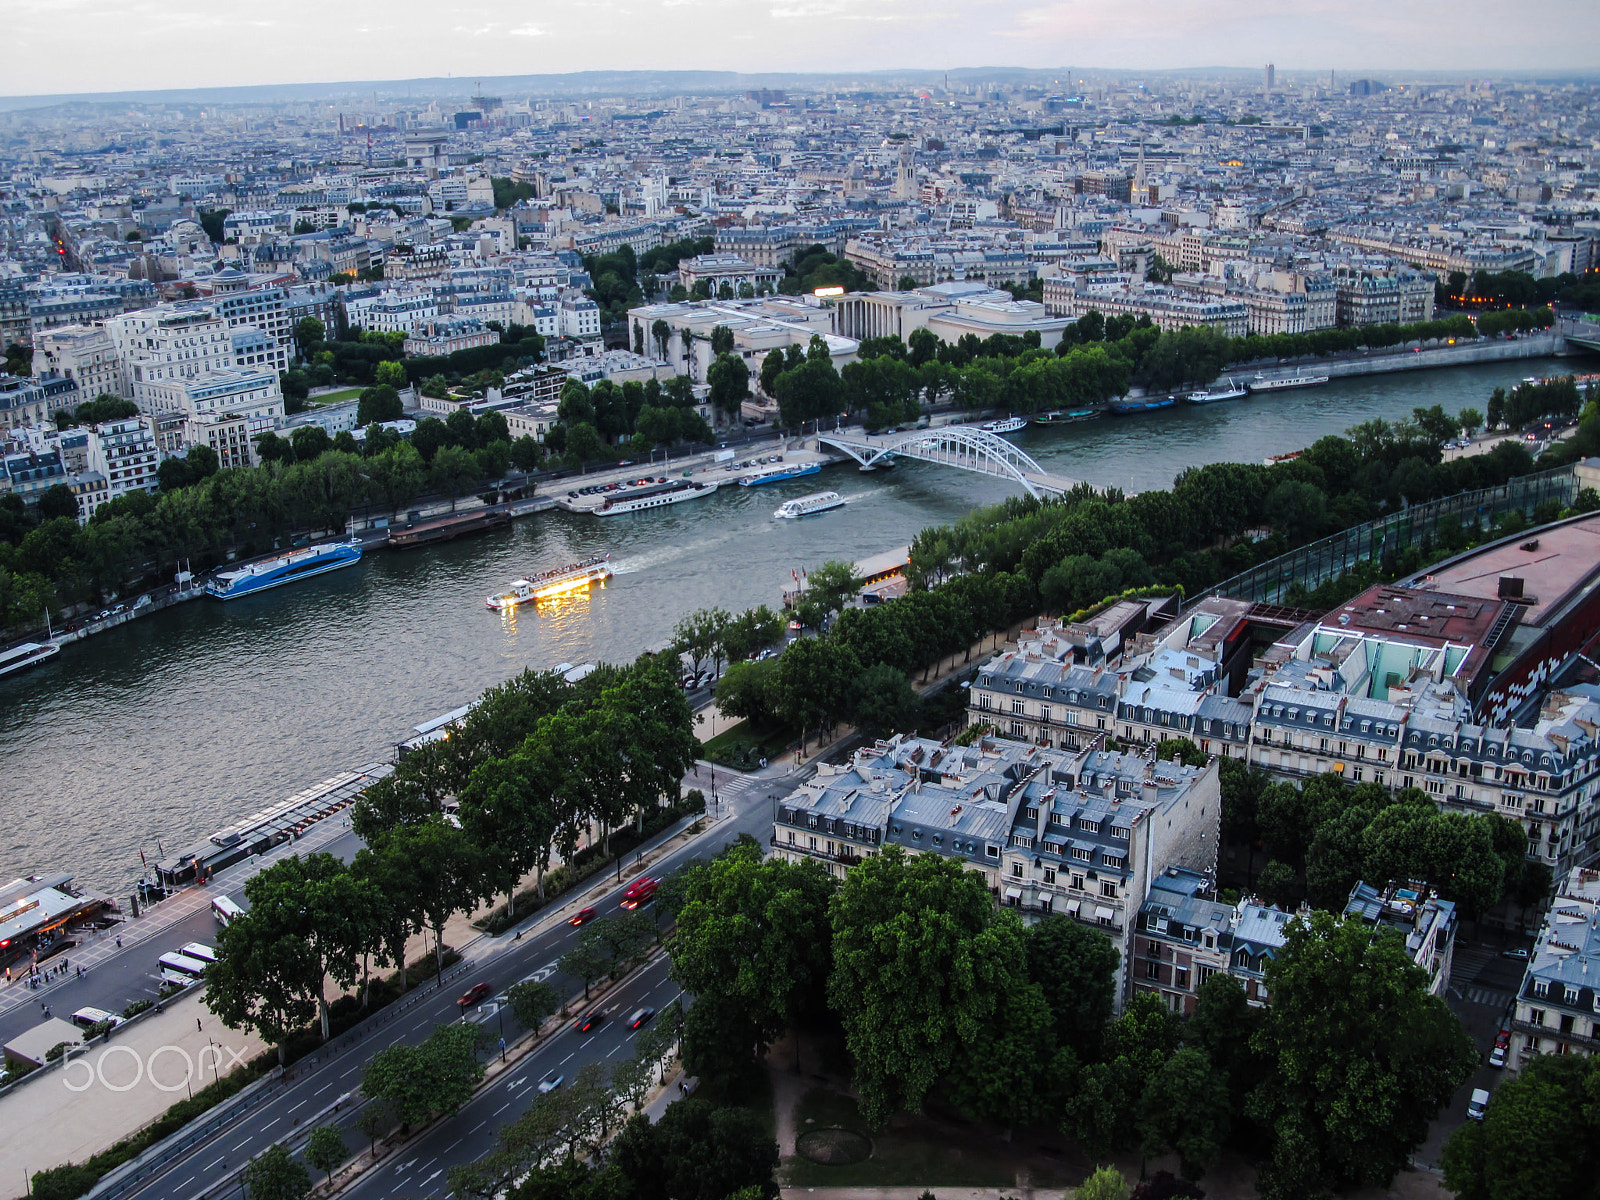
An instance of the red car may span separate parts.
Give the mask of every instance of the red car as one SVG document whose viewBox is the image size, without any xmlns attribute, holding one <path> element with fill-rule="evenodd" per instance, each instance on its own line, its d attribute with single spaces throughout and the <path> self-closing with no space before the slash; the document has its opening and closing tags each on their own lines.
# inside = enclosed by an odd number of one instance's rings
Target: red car
<svg viewBox="0 0 1600 1200">
<path fill-rule="evenodd" d="M 621 907 L 625 909 L 636 909 L 650 902 L 654 897 L 659 886 L 659 880 L 646 876 L 636 880 L 628 886 L 623 895 Z"/>
<path fill-rule="evenodd" d="M 458 999 L 458 1006 L 464 1008 L 476 1004 L 485 999 L 492 993 L 492 985 L 487 982 L 480 982 L 475 984 Z"/>
<path fill-rule="evenodd" d="M 574 1025 L 574 1030 L 581 1033 L 588 1033 L 595 1029 L 604 1022 L 604 1014 L 597 1008 L 580 1017 Z"/>
<path fill-rule="evenodd" d="M 593 907 L 586 907 L 580 910 L 569 919 L 568 923 L 573 926 L 580 926 L 597 916 L 597 910 Z"/>
</svg>

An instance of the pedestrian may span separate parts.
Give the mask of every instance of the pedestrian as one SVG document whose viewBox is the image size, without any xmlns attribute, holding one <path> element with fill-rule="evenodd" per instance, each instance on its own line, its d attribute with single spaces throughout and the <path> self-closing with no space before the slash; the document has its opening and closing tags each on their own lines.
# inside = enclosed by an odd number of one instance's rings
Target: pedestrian
<svg viewBox="0 0 1600 1200">
<path fill-rule="evenodd" d="M 116 948 L 121 949 L 122 947 L 122 939 L 119 935 L 115 940 Z"/>
<path fill-rule="evenodd" d="M 43 1008 L 44 1016 L 47 1020 L 50 1017 L 51 1013 L 50 1007 L 46 1004 Z"/>
<path fill-rule="evenodd" d="M 201 1019 L 197 1018 L 197 1032 L 203 1032 L 203 1027 Z"/>
</svg>

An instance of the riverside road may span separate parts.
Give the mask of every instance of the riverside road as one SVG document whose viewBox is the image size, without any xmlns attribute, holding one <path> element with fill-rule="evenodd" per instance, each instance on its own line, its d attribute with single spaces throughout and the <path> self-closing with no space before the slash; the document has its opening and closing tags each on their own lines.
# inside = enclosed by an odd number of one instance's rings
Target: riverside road
<svg viewBox="0 0 1600 1200">
<path fill-rule="evenodd" d="M 354 1130 L 362 1069 L 374 1054 L 394 1044 L 421 1042 L 438 1025 L 463 1018 L 455 1001 L 466 988 L 482 980 L 494 988 L 493 998 L 467 1017 L 485 1022 L 494 1043 L 503 1034 L 508 1045 L 523 1032 L 499 1005 L 507 988 L 523 980 L 548 980 L 564 998 L 580 991 L 582 984 L 557 970 L 557 960 L 575 944 L 580 932 L 565 921 L 580 905 L 576 897 L 560 907 L 545 910 L 525 923 L 521 941 L 512 933 L 478 939 L 462 949 L 465 966 L 454 968 L 445 986 L 429 985 L 433 994 L 388 1022 L 380 1012 L 359 1039 L 295 1064 L 273 1097 L 127 1194 L 137 1200 L 192 1200 L 217 1193 L 215 1186 L 255 1154 L 303 1129 L 308 1120 L 348 1094 L 349 1098 L 333 1118 L 354 1150 L 365 1142 Z M 590 1035 L 580 1035 L 567 1026 L 546 1039 L 517 1069 L 500 1076 L 458 1114 L 435 1124 L 417 1140 L 385 1158 L 344 1195 L 375 1199 L 396 1194 L 445 1194 L 448 1167 L 488 1152 L 500 1127 L 527 1109 L 545 1072 L 556 1068 L 569 1080 L 587 1062 L 601 1062 L 609 1069 L 631 1053 L 635 1033 L 626 1029 L 625 1016 L 643 1004 L 660 1009 L 679 993 L 667 978 L 665 960 L 657 960 L 602 1001 L 609 1019 Z M 650 875 L 665 875 L 698 857 L 708 857 L 746 833 L 763 841 L 770 830 L 773 796 L 786 795 L 809 771 L 775 766 L 748 776 L 717 771 L 718 819 L 703 833 L 648 866 Z M 597 901 L 588 888 L 581 895 L 604 916 L 616 912 L 631 873 L 626 868 Z M 347 834 L 324 847 L 343 856 L 354 853 L 356 839 Z M 709 764 L 701 764 L 699 776 L 687 775 L 683 784 L 709 790 Z M 640 850 L 644 853 L 675 835 L 669 829 Z M 182 942 L 179 925 L 161 939 Z M 59 1005 L 88 1003 L 64 994 Z M 137 956 L 154 960 L 154 950 Z"/>
</svg>

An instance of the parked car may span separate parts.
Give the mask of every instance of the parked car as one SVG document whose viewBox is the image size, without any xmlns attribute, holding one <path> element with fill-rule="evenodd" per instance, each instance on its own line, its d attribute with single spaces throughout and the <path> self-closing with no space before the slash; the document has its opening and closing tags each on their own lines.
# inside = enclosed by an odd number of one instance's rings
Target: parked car
<svg viewBox="0 0 1600 1200">
<path fill-rule="evenodd" d="M 557 1071 L 552 1070 L 543 1077 L 537 1086 L 538 1093 L 547 1094 L 561 1087 L 564 1081 L 564 1076 Z"/>
<path fill-rule="evenodd" d="M 1493 1047 L 1488 1058 L 1488 1065 L 1492 1068 L 1504 1068 L 1506 1061 L 1507 1049 L 1505 1045 L 1498 1044 Z"/>
<path fill-rule="evenodd" d="M 1525 948 L 1514 948 L 1504 951 L 1504 957 L 1519 960 L 1528 960 L 1530 957 L 1530 952 Z"/>
<path fill-rule="evenodd" d="M 1486 1107 L 1490 1099 L 1490 1093 L 1483 1089 L 1474 1089 L 1467 1105 L 1467 1115 L 1469 1119 L 1480 1121 L 1484 1119 Z"/>
<path fill-rule="evenodd" d="M 478 1003 L 492 994 L 492 985 L 487 982 L 478 982 L 466 991 L 458 1000 L 458 1007 L 464 1008 Z"/>
</svg>

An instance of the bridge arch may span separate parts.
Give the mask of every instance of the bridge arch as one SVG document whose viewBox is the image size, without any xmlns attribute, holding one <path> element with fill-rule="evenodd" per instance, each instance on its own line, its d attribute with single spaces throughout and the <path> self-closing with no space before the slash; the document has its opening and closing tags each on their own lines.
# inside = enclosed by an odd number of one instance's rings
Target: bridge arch
<svg viewBox="0 0 1600 1200">
<path fill-rule="evenodd" d="M 818 443 L 843 451 L 865 468 L 871 468 L 886 457 L 907 458 L 1008 479 L 1022 485 L 1034 498 L 1044 494 L 1057 494 L 1071 487 L 1071 482 L 1048 475 L 1031 456 L 996 434 L 968 426 L 950 425 L 886 435 L 873 435 L 852 431 L 818 432 Z"/>
</svg>

